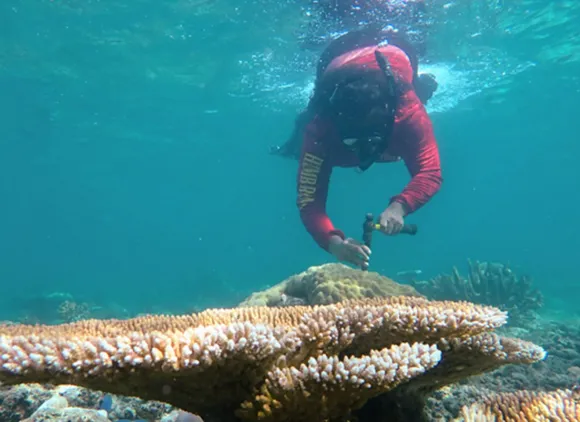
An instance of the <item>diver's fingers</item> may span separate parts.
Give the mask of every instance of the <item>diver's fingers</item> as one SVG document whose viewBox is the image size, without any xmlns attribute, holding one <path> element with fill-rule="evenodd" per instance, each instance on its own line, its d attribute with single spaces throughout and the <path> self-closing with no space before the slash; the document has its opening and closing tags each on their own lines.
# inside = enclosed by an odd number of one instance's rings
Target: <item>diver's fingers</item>
<svg viewBox="0 0 580 422">
<path fill-rule="evenodd" d="M 368 253 L 364 250 L 362 246 L 358 246 L 360 247 L 355 248 L 352 252 L 351 258 L 353 263 L 358 266 L 361 267 L 368 264 L 370 258 Z"/>
<path fill-rule="evenodd" d="M 350 250 L 346 257 L 345 258 L 346 261 L 352 264 L 357 266 L 361 266 L 364 262 L 365 261 L 363 256 L 358 253 L 354 250 Z"/>
<path fill-rule="evenodd" d="M 394 222 L 390 223 L 390 233 L 388 234 L 394 235 L 400 232 L 401 226 L 399 222 L 393 221 Z"/>
<path fill-rule="evenodd" d="M 383 224 L 380 225 L 380 229 L 379 230 L 384 234 L 390 235 L 390 230 L 391 224 L 387 223 Z"/>
<path fill-rule="evenodd" d="M 370 249 L 364 245 L 361 245 L 357 247 L 357 254 L 362 258 L 367 261 L 370 259 Z"/>
</svg>

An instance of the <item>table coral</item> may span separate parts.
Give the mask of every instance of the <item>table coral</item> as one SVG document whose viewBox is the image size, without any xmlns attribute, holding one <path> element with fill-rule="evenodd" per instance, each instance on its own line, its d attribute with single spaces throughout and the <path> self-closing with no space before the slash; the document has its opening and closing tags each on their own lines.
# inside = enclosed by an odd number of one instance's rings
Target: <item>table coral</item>
<svg viewBox="0 0 580 422">
<path fill-rule="evenodd" d="M 208 310 L 201 313 L 181 316 L 147 316 L 126 320 L 89 320 L 55 326 L 0 325 L 0 381 L 9 384 L 40 382 L 75 384 L 107 392 L 163 401 L 200 415 L 206 422 L 242 420 L 255 421 L 340 420 L 378 396 L 399 395 L 422 395 L 459 379 L 493 369 L 508 363 L 530 363 L 544 358 L 543 349 L 530 343 L 499 337 L 489 332 L 506 322 L 506 313 L 495 308 L 463 302 L 432 302 L 415 296 L 353 300 L 325 306 L 259 307 Z"/>
<path fill-rule="evenodd" d="M 412 287 L 408 285 L 399 284 L 387 277 L 375 272 L 357 270 L 342 264 L 332 263 L 312 267 L 301 273 L 292 276 L 280 283 L 264 291 L 254 293 L 243 302 L 239 306 L 277 306 L 301 304 L 310 305 L 320 305 L 329 304 L 351 299 L 398 296 L 423 296 Z"/>
<path fill-rule="evenodd" d="M 460 418 L 455 421 L 468 422 L 494 422 L 498 421 L 509 422 L 576 422 L 580 420 L 580 390 L 565 389 L 546 392 L 520 391 L 513 393 L 494 394 L 486 398 L 483 402 L 463 407 Z"/>
</svg>

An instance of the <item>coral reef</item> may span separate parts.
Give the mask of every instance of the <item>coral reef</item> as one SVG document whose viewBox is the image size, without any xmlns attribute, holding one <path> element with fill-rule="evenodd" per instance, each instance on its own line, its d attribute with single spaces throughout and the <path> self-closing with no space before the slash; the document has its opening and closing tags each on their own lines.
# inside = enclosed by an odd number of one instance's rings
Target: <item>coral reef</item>
<svg viewBox="0 0 580 422">
<path fill-rule="evenodd" d="M 411 285 L 417 289 L 420 293 L 433 300 L 461 300 L 493 306 L 509 312 L 511 323 L 518 324 L 535 318 L 535 313 L 543 304 L 543 298 L 540 292 L 532 286 L 531 278 L 527 276 L 518 276 L 506 264 L 468 261 L 468 274 L 467 278 L 462 277 L 455 266 L 450 274 L 442 274 L 428 281 L 412 281 Z"/>
<path fill-rule="evenodd" d="M 43 416 L 43 412 L 38 412 L 41 406 L 48 407 L 43 404 L 55 397 L 61 397 L 65 399 L 68 407 L 88 411 L 84 412 L 77 411 L 87 416 L 103 407 L 101 403 L 105 396 L 103 392 L 87 389 L 72 385 L 64 385 L 56 386 L 36 384 L 21 384 L 11 387 L 0 387 L 0 422 L 18 422 L 29 418 Z M 202 421 L 199 417 L 192 419 L 193 415 L 189 414 L 190 419 L 183 419 L 185 413 L 167 404 L 155 401 L 145 401 L 135 397 L 123 396 L 113 396 L 110 407 L 106 409 L 107 420 L 148 421 L 156 421 L 169 422 L 178 421 L 177 417 L 181 416 L 180 422 L 191 421 Z M 88 418 L 84 420 L 94 420 Z"/>
<path fill-rule="evenodd" d="M 52 397 L 53 392 L 39 386 L 29 386 L 24 384 L 11 387 L 0 387 L 0 420 L 4 422 L 18 422 L 32 415 L 40 406 L 44 402 Z"/>
<path fill-rule="evenodd" d="M 273 287 L 261 292 L 256 292 L 238 306 L 281 306 L 304 305 L 324 305 L 339 302 L 345 300 L 378 297 L 401 296 L 422 296 L 411 286 L 399 284 L 390 279 L 375 272 L 360 271 L 339 263 L 333 263 L 312 267 L 299 274 L 294 275 Z"/>
<path fill-rule="evenodd" d="M 452 421 L 458 417 L 463 406 L 475 403 L 483 397 L 495 392 L 484 387 L 472 385 L 470 381 L 478 377 L 474 377 L 469 380 L 465 380 L 453 385 L 446 386 L 433 392 L 426 401 L 426 411 L 428 415 L 428 420 L 435 422 Z"/>
<path fill-rule="evenodd" d="M 60 319 L 64 322 L 71 322 L 78 321 L 84 319 L 88 319 L 91 315 L 91 311 L 90 306 L 86 303 L 78 303 L 74 301 L 66 300 L 60 304 L 58 308 L 58 312 Z"/>
<path fill-rule="evenodd" d="M 507 315 L 498 309 L 464 302 L 432 302 L 420 297 L 402 297 L 352 300 L 326 306 L 254 307 L 209 310 L 196 314 L 181 316 L 150 316 L 125 320 L 91 320 L 55 326 L 0 325 L 0 381 L 9 384 L 28 382 L 46 382 L 56 384 L 77 384 L 91 389 L 161 401 L 200 415 L 206 422 L 244 420 L 252 421 L 341 420 L 354 413 L 361 421 L 422 420 L 423 398 L 435 389 L 510 363 L 532 363 L 544 359 L 545 351 L 532 343 L 498 336 L 490 332 L 505 323 Z"/>
<path fill-rule="evenodd" d="M 496 332 L 509 336 L 513 336 L 542 345 L 547 350 L 547 358 L 531 365 L 507 365 L 496 370 L 468 380 L 463 380 L 449 388 L 445 388 L 433 393 L 427 401 L 427 408 L 432 420 L 452 420 L 457 417 L 462 406 L 477 401 L 480 397 L 498 391 L 515 393 L 520 390 L 549 391 L 572 389 L 580 383 L 580 320 L 556 321 L 540 319 L 536 320 L 534 325 L 526 329 L 515 327 L 502 327 Z"/>
<path fill-rule="evenodd" d="M 65 323 L 77 321 L 81 319 L 111 317 L 126 317 L 117 309 L 113 310 L 100 307 L 74 298 L 70 293 L 58 292 L 51 292 L 53 293 L 36 295 L 22 299 L 16 301 L 15 308 L 19 310 L 12 318 L 21 323 L 32 324 L 36 323 L 51 324 Z"/>
<path fill-rule="evenodd" d="M 578 321 L 563 322 L 545 321 L 540 321 L 534 329 L 522 330 L 504 330 L 507 335 L 515 335 L 524 339 L 542 344 L 548 353 L 548 358 L 531 366 L 510 367 L 506 366 L 493 372 L 472 380 L 471 384 L 478 387 L 498 391 L 516 391 L 521 389 L 540 390 L 548 390 L 567 389 L 580 383 L 580 376 L 577 369 L 580 365 L 580 326 Z"/>
<path fill-rule="evenodd" d="M 19 322 L 28 324 L 35 323 L 45 323 L 50 324 L 54 323 L 71 322 L 62 319 L 61 310 L 61 306 L 65 303 L 73 303 L 76 301 L 70 293 L 60 292 L 53 292 L 45 294 L 35 294 L 19 299 L 15 300 L 16 309 L 18 309 L 19 315 L 11 317 Z"/>
<path fill-rule="evenodd" d="M 66 397 L 56 394 L 41 405 L 30 417 L 23 420 L 22 422 L 48 422 L 52 421 L 83 422 L 87 421 L 96 422 L 109 422 L 106 411 L 93 409 L 86 409 L 74 407 L 70 407 Z"/>
<path fill-rule="evenodd" d="M 493 422 L 497 421 L 512 422 L 576 422 L 580 420 L 580 390 L 559 390 L 547 392 L 520 391 L 513 393 L 503 393 L 490 395 L 481 402 L 462 408 L 461 415 L 456 421 L 461 422 Z"/>
</svg>

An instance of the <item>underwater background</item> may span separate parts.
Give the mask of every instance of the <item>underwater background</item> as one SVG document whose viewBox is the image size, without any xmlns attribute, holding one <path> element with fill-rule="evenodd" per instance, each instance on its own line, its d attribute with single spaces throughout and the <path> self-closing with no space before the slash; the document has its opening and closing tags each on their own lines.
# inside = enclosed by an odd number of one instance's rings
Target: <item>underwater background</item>
<svg viewBox="0 0 580 422">
<path fill-rule="evenodd" d="M 292 130 L 295 116 L 306 104 L 314 76 L 317 53 L 302 49 L 297 39 L 309 19 L 307 2 L 230 0 L 112 1 L 5 0 L 0 3 L 0 190 L 0 319 L 18 319 L 31 310 L 36 311 L 53 295 L 64 295 L 108 310 L 103 316 L 126 316 L 146 312 L 180 313 L 208 307 L 233 306 L 250 294 L 309 267 L 334 260 L 319 248 L 302 227 L 295 203 L 296 162 L 269 155 L 269 146 L 282 143 Z M 436 198 L 406 221 L 420 225 L 417 237 L 375 237 L 371 269 L 394 278 L 399 271 L 420 270 L 427 279 L 456 266 L 464 270 L 467 258 L 507 263 L 519 273 L 530 274 L 554 317 L 579 317 L 580 286 L 577 266 L 580 248 L 579 196 L 580 68 L 580 3 L 571 1 L 448 1 L 428 1 L 431 21 L 427 53 L 419 69 L 435 73 L 441 86 L 428 106 L 442 154 L 444 184 Z M 363 175 L 344 169 L 334 171 L 328 206 L 329 216 L 350 236 L 359 237 L 366 212 L 381 213 L 390 197 L 409 180 L 403 164 L 375 166 Z"/>
</svg>

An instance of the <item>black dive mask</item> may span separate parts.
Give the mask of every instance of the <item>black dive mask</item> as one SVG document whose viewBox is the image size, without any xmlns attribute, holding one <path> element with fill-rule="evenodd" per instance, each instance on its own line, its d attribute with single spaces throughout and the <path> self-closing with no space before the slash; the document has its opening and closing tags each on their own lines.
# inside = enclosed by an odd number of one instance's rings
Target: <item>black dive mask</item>
<svg viewBox="0 0 580 422">
<path fill-rule="evenodd" d="M 365 171 L 380 157 L 386 148 L 387 142 L 383 136 L 378 134 L 373 136 L 361 138 L 345 138 L 342 140 L 342 144 L 351 151 L 355 152 L 359 160 L 359 166 L 360 170 Z"/>
<path fill-rule="evenodd" d="M 354 104 L 347 100 L 349 110 L 338 111 L 337 122 L 343 146 L 354 152 L 360 160 L 359 169 L 365 171 L 383 154 L 387 147 L 394 123 L 397 106 L 397 92 L 395 79 L 386 58 L 380 51 L 376 49 L 375 58 L 387 81 L 386 87 L 382 91 L 381 100 L 369 109 L 359 104 Z M 338 85 L 330 99 L 331 105 L 336 97 L 340 97 Z M 338 102 L 344 104 L 343 100 Z"/>
</svg>

